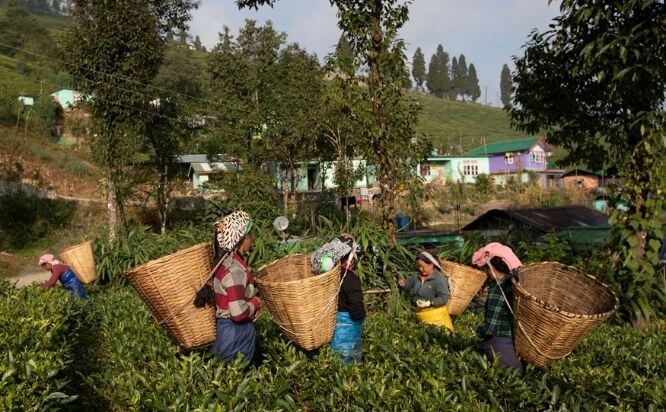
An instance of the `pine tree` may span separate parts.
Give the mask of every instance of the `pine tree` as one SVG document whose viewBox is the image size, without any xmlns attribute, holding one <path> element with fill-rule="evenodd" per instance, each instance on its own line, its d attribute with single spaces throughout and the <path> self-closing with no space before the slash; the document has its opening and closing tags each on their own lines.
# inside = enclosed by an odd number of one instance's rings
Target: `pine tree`
<svg viewBox="0 0 666 412">
<path fill-rule="evenodd" d="M 467 93 L 474 103 L 479 98 L 481 94 L 478 77 L 477 76 L 476 69 L 473 63 L 470 63 L 468 70 L 467 82 Z"/>
<path fill-rule="evenodd" d="M 457 57 L 454 56 L 452 59 L 450 73 L 451 82 L 450 83 L 450 87 L 448 91 L 448 98 L 452 100 L 457 100 L 457 96 L 459 92 L 456 87 L 459 83 L 458 76 L 459 76 L 458 61 Z"/>
<path fill-rule="evenodd" d="M 354 62 L 354 53 L 351 45 L 348 40 L 343 33 L 340 37 L 336 47 L 336 51 L 335 51 L 338 67 L 344 72 L 353 72 Z"/>
<path fill-rule="evenodd" d="M 512 82 L 510 70 L 506 64 L 504 64 L 501 73 L 500 86 L 501 100 L 503 107 L 508 108 L 512 107 L 511 101 L 512 89 Z"/>
<path fill-rule="evenodd" d="M 193 45 L 196 51 L 201 51 L 202 47 L 201 40 L 200 42 L 200 38 L 197 34 L 196 36 Z"/>
<path fill-rule="evenodd" d="M 458 59 L 457 73 L 455 82 L 454 89 L 461 97 L 465 102 L 468 88 L 467 82 L 468 74 L 468 70 L 465 57 L 462 53 Z"/>
<path fill-rule="evenodd" d="M 423 89 L 423 85 L 426 80 L 426 75 L 425 58 L 420 48 L 417 49 L 413 57 L 412 66 L 412 73 L 417 89 Z"/>
<path fill-rule="evenodd" d="M 443 49 L 442 45 L 438 45 L 436 53 L 432 56 L 429 64 L 429 68 L 427 76 L 427 86 L 430 93 L 438 97 L 443 98 L 447 96 L 450 87 L 449 66 L 449 56 Z"/>
</svg>

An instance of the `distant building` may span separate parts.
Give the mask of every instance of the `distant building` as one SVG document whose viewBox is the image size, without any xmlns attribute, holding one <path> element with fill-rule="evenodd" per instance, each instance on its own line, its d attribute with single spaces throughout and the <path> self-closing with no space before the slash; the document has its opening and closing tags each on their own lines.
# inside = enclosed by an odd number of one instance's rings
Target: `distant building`
<svg viewBox="0 0 666 412">
<path fill-rule="evenodd" d="M 581 169 L 577 168 L 567 172 L 562 176 L 564 186 L 568 188 L 576 188 L 588 191 L 594 191 L 600 189 L 605 190 L 609 184 L 618 184 L 619 180 L 614 173 L 608 171 L 602 170 L 593 171 L 588 169 Z"/>
<path fill-rule="evenodd" d="M 235 172 L 241 170 L 241 166 L 237 163 L 219 156 L 223 160 L 212 162 L 208 161 L 207 155 L 203 154 L 180 155 L 176 160 L 183 168 L 187 168 L 187 177 L 191 184 L 193 189 L 202 190 L 202 185 L 209 181 L 211 175 L 227 172 Z"/>
<path fill-rule="evenodd" d="M 519 240 L 530 241 L 542 241 L 554 235 L 568 242 L 576 249 L 581 250 L 592 248 L 600 243 L 608 236 L 609 230 L 608 218 L 605 214 L 581 205 L 571 205 L 562 207 L 546 208 L 516 209 L 511 210 L 491 209 L 461 229 L 465 232 L 478 232 L 488 239 L 506 239 L 512 234 L 517 234 Z"/>
<path fill-rule="evenodd" d="M 24 94 L 22 94 L 18 96 L 18 100 L 22 105 L 27 106 L 32 106 L 34 105 L 35 97 L 32 95 Z"/>
<path fill-rule="evenodd" d="M 74 108 L 78 102 L 84 100 L 84 97 L 82 93 L 71 89 L 62 89 L 51 94 L 52 98 L 57 102 L 65 109 Z"/>
<path fill-rule="evenodd" d="M 560 187 L 560 179 L 563 171 L 556 169 L 549 169 L 548 164 L 548 159 L 553 153 L 552 147 L 541 137 L 530 137 L 526 138 L 491 143 L 478 147 L 466 153 L 465 156 L 489 156 L 489 173 L 493 178 L 494 183 L 498 185 L 506 185 L 511 180 L 527 183 L 530 179 L 529 171 L 537 174 L 539 185 L 543 187 Z"/>
<path fill-rule="evenodd" d="M 464 156 L 434 156 L 428 157 L 426 162 L 419 164 L 417 174 L 427 183 L 439 183 L 444 184 L 452 182 L 475 183 L 476 177 L 480 174 L 484 174 L 488 175 L 490 173 L 489 164 L 490 156 L 483 155 L 473 156 Z"/>
<path fill-rule="evenodd" d="M 541 137 L 531 137 L 522 139 L 510 140 L 499 142 L 490 143 L 476 148 L 464 154 L 467 156 L 490 156 L 489 169 L 491 174 L 526 170 L 541 171 L 547 169 L 547 159 L 553 152 L 552 148 Z"/>
</svg>

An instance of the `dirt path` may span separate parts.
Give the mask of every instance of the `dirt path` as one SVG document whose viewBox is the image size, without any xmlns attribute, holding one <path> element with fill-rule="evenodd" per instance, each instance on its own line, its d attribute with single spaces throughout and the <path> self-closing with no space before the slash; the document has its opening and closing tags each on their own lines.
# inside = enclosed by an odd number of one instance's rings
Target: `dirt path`
<svg viewBox="0 0 666 412">
<path fill-rule="evenodd" d="M 40 283 L 44 282 L 49 279 L 50 273 L 46 271 L 40 267 L 36 265 L 28 265 L 23 267 L 16 276 L 12 277 L 4 278 L 9 282 L 16 285 L 14 286 L 17 288 L 28 286 L 36 282 Z"/>
</svg>

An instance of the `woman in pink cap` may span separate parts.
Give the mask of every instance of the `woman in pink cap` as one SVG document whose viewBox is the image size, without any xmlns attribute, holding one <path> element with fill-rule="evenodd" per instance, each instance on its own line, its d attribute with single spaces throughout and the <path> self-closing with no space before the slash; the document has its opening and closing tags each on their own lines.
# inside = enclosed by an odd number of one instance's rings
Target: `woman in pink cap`
<svg viewBox="0 0 666 412">
<path fill-rule="evenodd" d="M 39 259 L 39 265 L 46 270 L 51 271 L 51 276 L 49 280 L 39 286 L 43 288 L 49 288 L 54 286 L 59 280 L 65 289 L 82 299 L 88 299 L 86 289 L 70 267 L 55 259 L 54 255 L 50 254 L 44 254 Z"/>
<path fill-rule="evenodd" d="M 475 253 L 472 259 L 473 264 L 484 269 L 488 277 L 488 292 L 484 310 L 484 321 L 476 330 L 477 335 L 483 342 L 483 349 L 488 359 L 492 361 L 497 357 L 499 364 L 524 372 L 524 364 L 517 356 L 514 344 L 514 322 L 512 310 L 513 298 L 512 277 L 517 275 L 517 271 L 522 265 L 520 261 L 509 247 L 498 243 L 491 243 L 482 248 Z"/>
</svg>

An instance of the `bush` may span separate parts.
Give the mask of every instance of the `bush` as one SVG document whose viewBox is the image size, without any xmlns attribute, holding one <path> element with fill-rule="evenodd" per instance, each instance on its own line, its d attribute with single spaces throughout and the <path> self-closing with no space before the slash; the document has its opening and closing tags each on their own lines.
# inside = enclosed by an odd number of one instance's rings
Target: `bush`
<svg viewBox="0 0 666 412">
<path fill-rule="evenodd" d="M 31 195 L 22 190 L 16 190 L 0 196 L 0 235 L 0 247 L 24 248 L 41 240 L 51 232 L 65 227 L 72 220 L 77 206 L 74 202 L 57 199 L 48 199 Z"/>
<path fill-rule="evenodd" d="M 107 240 L 109 235 L 103 235 L 94 242 L 94 252 L 98 277 L 104 283 L 112 282 L 122 284 L 127 282 L 122 272 L 152 260 L 175 252 L 181 249 L 212 239 L 212 231 L 207 231 L 191 225 L 177 227 L 163 235 L 152 233 L 146 227 L 136 227 L 117 234 L 116 240 L 110 245 Z"/>
<path fill-rule="evenodd" d="M 36 287 L 29 287 L 16 291 L 7 282 L 0 282 L 0 378 L 0 410 L 50 410 L 76 399 L 76 394 L 70 391 L 71 368 L 75 360 L 73 349 L 78 321 L 82 314 L 83 304 L 61 288 L 46 290 Z"/>
<path fill-rule="evenodd" d="M 663 322 L 648 330 L 637 330 L 624 326 L 601 325 L 570 356 L 544 369 L 528 368 L 525 376 L 488 362 L 480 352 L 473 328 L 481 321 L 480 316 L 467 312 L 458 318 L 454 334 L 445 334 L 438 328 L 416 323 L 408 313 L 402 311 L 391 317 L 383 313 L 371 314 L 364 325 L 364 362 L 356 365 L 343 365 L 327 346 L 310 353 L 302 352 L 281 336 L 277 325 L 264 313 L 257 324 L 259 357 L 256 367 L 244 368 L 240 362 L 224 364 L 203 350 L 184 351 L 174 345 L 160 326 L 156 323 L 132 289 L 112 287 L 94 294 L 84 322 L 89 325 L 86 356 L 71 364 L 71 373 L 80 374 L 85 387 L 93 390 L 83 391 L 73 407 L 100 408 L 103 401 L 105 409 L 124 410 L 405 410 L 547 410 L 591 409 L 658 410 L 665 408 L 666 383 L 661 377 L 665 362 L 662 354 L 666 346 Z"/>
</svg>

